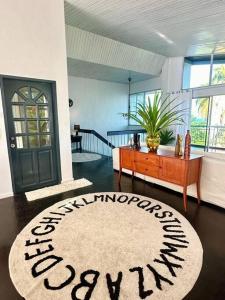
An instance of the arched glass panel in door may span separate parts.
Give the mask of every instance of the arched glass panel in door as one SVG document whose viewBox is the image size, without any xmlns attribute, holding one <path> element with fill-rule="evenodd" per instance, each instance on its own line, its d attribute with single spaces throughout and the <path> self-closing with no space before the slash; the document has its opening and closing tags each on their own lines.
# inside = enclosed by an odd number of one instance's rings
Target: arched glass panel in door
<svg viewBox="0 0 225 300">
<path fill-rule="evenodd" d="M 36 88 L 27 86 L 25 86 L 15 91 L 11 99 L 12 105 L 12 114 L 14 126 L 16 145 L 17 149 L 46 147 L 51 145 L 51 129 L 49 115 L 49 108 L 48 101 L 46 95 Z"/>
</svg>

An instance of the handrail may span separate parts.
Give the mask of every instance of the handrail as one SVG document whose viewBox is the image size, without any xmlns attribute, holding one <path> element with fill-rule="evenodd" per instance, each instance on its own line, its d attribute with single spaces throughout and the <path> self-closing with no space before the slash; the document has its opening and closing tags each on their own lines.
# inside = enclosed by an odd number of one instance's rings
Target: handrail
<svg viewBox="0 0 225 300">
<path fill-rule="evenodd" d="M 118 130 L 112 131 L 108 131 L 107 134 L 107 139 L 103 137 L 103 136 L 93 129 L 84 129 L 81 128 L 77 129 L 77 131 L 82 134 L 87 134 L 97 138 L 97 142 L 99 140 L 108 147 L 107 149 L 111 149 L 111 155 L 108 156 L 112 156 L 112 149 L 113 149 L 125 143 L 128 143 L 128 141 L 125 141 L 125 138 L 122 144 L 120 140 L 120 142 L 117 146 L 117 144 L 116 140 L 114 138 L 127 135 L 129 138 L 129 135 L 137 133 L 145 134 L 146 132 L 146 130 L 141 128 L 137 129 Z M 86 144 L 89 149 L 91 149 L 91 144 L 90 140 L 86 140 Z M 97 145 L 97 153 L 98 151 L 98 143 Z M 103 155 L 104 153 L 104 146 L 103 148 Z M 107 153 L 108 150 L 106 150 Z"/>
<path fill-rule="evenodd" d="M 111 148 L 114 149 L 115 147 L 114 145 L 104 138 L 104 137 L 94 130 L 86 129 L 79 129 L 78 132 L 80 132 L 92 134 L 95 136 L 105 144 Z"/>
<path fill-rule="evenodd" d="M 113 131 L 109 131 L 107 132 L 107 136 L 120 135 L 129 134 L 142 133 L 146 133 L 146 130 L 144 129 L 132 129 L 128 130 L 130 129 L 126 130 Z"/>
</svg>

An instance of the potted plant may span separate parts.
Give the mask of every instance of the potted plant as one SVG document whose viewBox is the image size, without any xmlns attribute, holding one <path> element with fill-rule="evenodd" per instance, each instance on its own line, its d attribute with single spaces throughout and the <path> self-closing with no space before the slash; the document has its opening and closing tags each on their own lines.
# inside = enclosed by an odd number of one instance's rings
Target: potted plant
<svg viewBox="0 0 225 300">
<path fill-rule="evenodd" d="M 173 130 L 166 129 L 162 129 L 164 130 L 161 130 L 159 134 L 160 136 L 160 145 L 165 145 L 172 144 L 175 140 L 175 138 Z"/>
<path fill-rule="evenodd" d="M 146 142 L 147 146 L 151 152 L 156 152 L 160 143 L 160 132 L 166 129 L 170 126 L 175 125 L 180 125 L 184 123 L 184 121 L 182 117 L 184 113 L 185 109 L 180 109 L 179 107 L 181 103 L 175 104 L 176 98 L 169 102 L 171 96 L 164 97 L 158 93 L 156 93 L 152 104 L 149 97 L 146 104 L 137 104 L 137 113 L 135 114 L 130 113 L 124 114 L 128 117 L 136 121 L 141 127 L 145 129 L 147 133 Z"/>
</svg>

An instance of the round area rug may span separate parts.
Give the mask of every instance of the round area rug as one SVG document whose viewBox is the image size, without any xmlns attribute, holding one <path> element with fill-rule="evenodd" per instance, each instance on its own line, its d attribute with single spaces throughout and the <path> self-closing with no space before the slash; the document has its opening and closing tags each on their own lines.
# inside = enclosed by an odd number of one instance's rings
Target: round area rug
<svg viewBox="0 0 225 300">
<path fill-rule="evenodd" d="M 83 300 L 93 299 L 100 300 L 175 299 L 180 300 L 191 290 L 199 275 L 202 264 L 203 251 L 201 243 L 194 229 L 184 217 L 171 207 L 153 199 L 133 194 L 111 193 L 99 193 L 82 195 L 59 202 L 43 211 L 28 224 L 17 237 L 10 251 L 9 262 L 10 276 L 17 290 L 25 299 L 32 300 L 60 300 L 64 299 Z"/>
<path fill-rule="evenodd" d="M 94 153 L 80 153 L 74 152 L 76 153 L 72 153 L 72 161 L 75 162 L 88 162 L 97 160 L 101 159 L 102 156 L 98 154 Z"/>
</svg>

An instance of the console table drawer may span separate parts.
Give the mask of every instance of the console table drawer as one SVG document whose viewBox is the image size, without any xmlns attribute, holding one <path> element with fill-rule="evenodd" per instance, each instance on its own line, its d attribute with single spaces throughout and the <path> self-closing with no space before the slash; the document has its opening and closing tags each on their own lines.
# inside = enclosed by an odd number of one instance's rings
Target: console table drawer
<svg viewBox="0 0 225 300">
<path fill-rule="evenodd" d="M 133 151 L 132 151 L 128 149 L 121 151 L 120 156 L 121 164 L 122 164 L 124 168 L 131 169 L 132 171 L 133 167 Z"/>
<path fill-rule="evenodd" d="M 144 153 L 136 152 L 135 152 L 134 156 L 134 160 L 135 164 L 136 162 L 146 164 L 150 165 L 148 164 L 151 164 L 153 166 L 159 166 L 159 157 L 153 154 Z"/>
<path fill-rule="evenodd" d="M 150 165 L 138 162 L 135 162 L 134 165 L 134 171 L 148 176 L 155 177 L 157 178 L 159 175 L 159 167 L 154 165 Z"/>
</svg>

